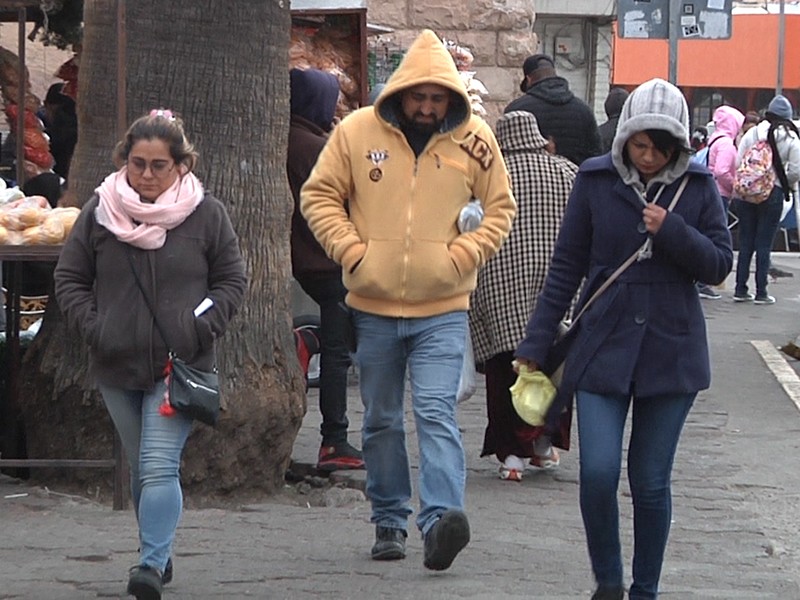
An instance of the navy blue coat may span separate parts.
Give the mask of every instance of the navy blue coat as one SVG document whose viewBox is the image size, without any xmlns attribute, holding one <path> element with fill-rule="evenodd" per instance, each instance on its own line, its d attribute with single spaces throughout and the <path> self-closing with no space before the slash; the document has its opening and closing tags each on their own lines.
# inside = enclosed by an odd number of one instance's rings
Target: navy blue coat
<svg viewBox="0 0 800 600">
<path fill-rule="evenodd" d="M 570 401 L 576 389 L 599 393 L 645 396 L 696 392 L 710 386 L 710 365 L 704 316 L 694 282 L 721 283 L 732 268 L 732 246 L 724 211 L 714 180 L 702 166 L 688 166 L 688 184 L 673 212 L 668 214 L 653 241 L 653 258 L 635 263 L 596 300 L 578 322 L 576 338 L 566 361 L 563 381 L 550 415 L 554 417 Z M 584 161 L 573 187 L 544 287 L 515 355 L 544 364 L 557 329 L 584 277 L 579 307 L 647 238 L 639 229 L 644 207 L 635 190 L 623 183 L 608 154 Z M 665 188 L 657 204 L 667 208 L 680 183 L 680 178 Z M 656 184 L 649 195 L 653 196 L 660 186 Z"/>
</svg>

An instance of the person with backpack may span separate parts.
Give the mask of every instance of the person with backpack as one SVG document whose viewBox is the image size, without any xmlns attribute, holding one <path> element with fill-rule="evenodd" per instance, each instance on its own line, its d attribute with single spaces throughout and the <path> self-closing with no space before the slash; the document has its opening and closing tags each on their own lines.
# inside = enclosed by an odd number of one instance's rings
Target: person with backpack
<svg viewBox="0 0 800 600">
<path fill-rule="evenodd" d="M 726 210 L 728 209 L 731 200 L 738 155 L 735 141 L 746 117 L 738 110 L 732 106 L 724 105 L 716 109 L 713 116 L 714 132 L 710 137 L 707 149 L 706 166 L 713 176 Z"/>
<path fill-rule="evenodd" d="M 768 272 L 773 241 L 779 225 L 784 200 L 800 180 L 800 133 L 792 121 L 793 107 L 786 97 L 779 94 L 772 99 L 762 121 L 743 136 L 738 152 L 738 164 L 733 187 L 736 211 L 739 221 L 739 252 L 736 270 L 736 284 L 733 299 L 737 302 L 751 302 L 764 305 L 776 303 L 776 299 L 767 293 Z M 754 252 L 756 256 L 755 295 L 749 292 L 748 284 L 751 260 Z"/>
<path fill-rule="evenodd" d="M 737 163 L 737 150 L 735 142 L 745 118 L 743 114 L 734 107 L 723 105 L 716 109 L 713 116 L 713 131 L 702 151 L 703 163 L 713 176 L 722 200 L 723 209 L 727 217 Z M 699 297 L 706 299 L 721 299 L 721 294 L 708 284 L 698 282 L 697 286 Z"/>
</svg>

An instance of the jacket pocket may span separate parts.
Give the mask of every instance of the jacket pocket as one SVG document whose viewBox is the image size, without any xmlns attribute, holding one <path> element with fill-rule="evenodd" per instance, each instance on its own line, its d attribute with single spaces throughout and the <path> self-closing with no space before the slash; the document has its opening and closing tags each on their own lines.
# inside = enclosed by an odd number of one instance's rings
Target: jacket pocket
<svg viewBox="0 0 800 600">
<path fill-rule="evenodd" d="M 445 243 L 437 241 L 422 241 L 414 240 L 407 243 L 403 240 L 370 240 L 363 258 L 353 272 L 345 271 L 343 275 L 345 285 L 352 293 L 369 298 L 401 300 L 411 302 L 416 302 L 452 296 L 457 293 L 461 278 Z"/>
<path fill-rule="evenodd" d="M 126 362 L 142 348 L 135 348 L 138 333 L 134 319 L 129 315 L 133 313 L 120 311 L 111 313 L 105 312 L 98 313 L 93 330 L 90 334 L 91 339 L 90 346 L 95 352 L 96 356 L 104 363 Z"/>
<path fill-rule="evenodd" d="M 174 345 L 172 349 L 178 356 L 187 362 L 191 362 L 199 353 L 201 349 L 201 345 L 194 315 L 192 309 L 185 309 L 172 314 L 166 321 L 162 321 L 162 327 L 168 328 L 166 332 L 171 338 L 169 342 Z"/>
</svg>

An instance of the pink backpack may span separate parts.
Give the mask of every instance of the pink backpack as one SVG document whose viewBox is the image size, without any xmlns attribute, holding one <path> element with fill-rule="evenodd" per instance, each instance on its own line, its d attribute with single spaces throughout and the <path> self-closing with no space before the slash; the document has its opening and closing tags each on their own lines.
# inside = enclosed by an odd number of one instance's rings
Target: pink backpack
<svg viewBox="0 0 800 600">
<path fill-rule="evenodd" d="M 734 196 L 742 200 L 756 204 L 760 204 L 768 199 L 774 187 L 776 179 L 776 174 L 773 168 L 773 152 L 767 140 L 759 140 L 745 152 L 734 176 L 733 192 Z"/>
</svg>

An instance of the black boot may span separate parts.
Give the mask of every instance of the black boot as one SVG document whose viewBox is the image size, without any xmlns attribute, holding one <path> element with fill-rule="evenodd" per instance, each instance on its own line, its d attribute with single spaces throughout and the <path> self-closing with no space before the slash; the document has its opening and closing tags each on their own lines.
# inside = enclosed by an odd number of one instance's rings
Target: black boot
<svg viewBox="0 0 800 600">
<path fill-rule="evenodd" d="M 134 596 L 139 600 L 160 600 L 163 588 L 162 579 L 162 575 L 159 570 L 147 565 L 136 565 L 130 569 L 129 580 L 127 588 L 127 593 Z"/>
<path fill-rule="evenodd" d="M 598 587 L 590 600 L 624 600 L 624 587 Z"/>
<path fill-rule="evenodd" d="M 371 550 L 371 557 L 375 560 L 396 560 L 405 558 L 407 532 L 401 529 L 387 527 L 378 525 L 376 528 L 376 540 Z"/>
</svg>

